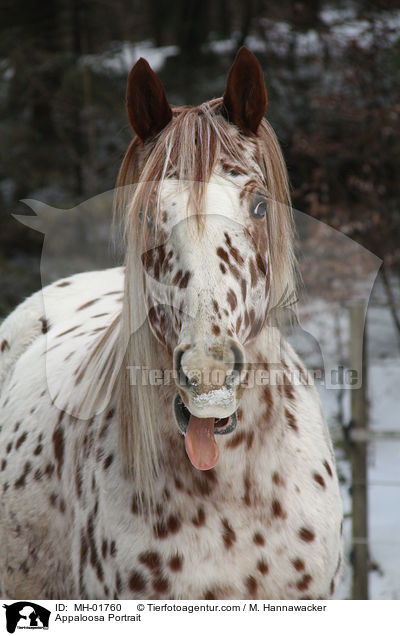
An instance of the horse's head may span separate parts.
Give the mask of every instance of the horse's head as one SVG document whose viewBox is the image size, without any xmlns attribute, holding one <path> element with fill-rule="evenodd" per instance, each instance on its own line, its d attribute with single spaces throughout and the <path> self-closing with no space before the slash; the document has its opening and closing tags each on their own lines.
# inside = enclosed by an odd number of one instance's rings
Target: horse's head
<svg viewBox="0 0 400 636">
<path fill-rule="evenodd" d="M 261 69 L 257 60 L 247 49 L 241 48 L 228 75 L 224 97 L 194 108 L 171 109 L 160 81 L 144 60 L 139 60 L 131 71 L 128 82 L 127 105 L 130 122 L 137 135 L 122 166 L 120 183 L 135 182 L 128 231 L 133 237 L 130 252 L 140 253 L 144 296 L 149 323 L 153 334 L 172 356 L 176 373 L 177 393 L 174 404 L 176 420 L 186 435 L 186 449 L 193 464 L 200 469 L 212 468 L 218 460 L 218 449 L 213 434 L 230 433 L 237 426 L 236 413 L 242 392 L 241 378 L 246 362 L 246 344 L 257 336 L 263 328 L 273 296 L 279 296 L 286 275 L 292 267 L 290 214 L 287 208 L 287 184 L 284 166 L 274 134 L 263 118 L 267 102 L 267 96 Z"/>
</svg>

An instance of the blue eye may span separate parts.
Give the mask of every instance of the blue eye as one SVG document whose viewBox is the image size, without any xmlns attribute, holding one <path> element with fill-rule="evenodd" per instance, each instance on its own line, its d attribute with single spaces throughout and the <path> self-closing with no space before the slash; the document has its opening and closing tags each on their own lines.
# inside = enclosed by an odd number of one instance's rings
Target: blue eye
<svg viewBox="0 0 400 636">
<path fill-rule="evenodd" d="M 153 225 L 153 221 L 150 210 L 149 212 L 148 210 L 146 219 L 147 225 L 147 227 L 151 228 Z M 139 211 L 139 222 L 142 223 L 143 221 L 143 212 L 141 208 Z"/>
<path fill-rule="evenodd" d="M 251 214 L 254 218 L 259 219 L 263 219 L 265 216 L 267 212 L 268 208 L 268 202 L 264 198 L 262 199 L 257 201 L 251 210 Z"/>
</svg>

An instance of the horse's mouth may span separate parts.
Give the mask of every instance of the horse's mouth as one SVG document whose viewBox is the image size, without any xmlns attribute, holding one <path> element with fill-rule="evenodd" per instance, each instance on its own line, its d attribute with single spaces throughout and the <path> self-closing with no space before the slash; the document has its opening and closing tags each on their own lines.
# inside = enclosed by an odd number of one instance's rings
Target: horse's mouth
<svg viewBox="0 0 400 636">
<path fill-rule="evenodd" d="M 179 427 L 184 434 L 186 434 L 189 424 L 191 413 L 184 404 L 179 394 L 177 394 L 174 401 L 174 412 Z M 231 416 L 223 418 L 214 418 L 214 434 L 220 434 L 218 435 L 228 434 L 234 431 L 237 425 L 237 418 L 235 411 Z"/>
<path fill-rule="evenodd" d="M 199 470 L 208 470 L 215 467 L 219 458 L 219 449 L 215 439 L 215 435 L 227 434 L 232 432 L 236 428 L 237 422 L 236 412 L 225 418 L 216 418 L 212 417 L 200 418 L 191 414 L 178 394 L 175 399 L 174 404 L 174 410 L 176 419 L 179 427 L 185 436 L 185 446 L 187 454 L 193 466 Z"/>
</svg>

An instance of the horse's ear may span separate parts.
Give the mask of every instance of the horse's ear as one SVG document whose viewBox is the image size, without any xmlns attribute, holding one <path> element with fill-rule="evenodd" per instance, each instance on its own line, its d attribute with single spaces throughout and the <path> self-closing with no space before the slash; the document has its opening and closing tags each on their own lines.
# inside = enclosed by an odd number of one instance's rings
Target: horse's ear
<svg viewBox="0 0 400 636">
<path fill-rule="evenodd" d="M 168 103 L 167 97 L 163 86 L 160 80 L 151 68 L 145 59 L 140 58 L 132 68 L 128 77 L 126 99 L 126 103 L 129 121 L 131 126 L 134 131 L 143 142 L 153 138 L 169 123 L 172 118 L 172 111 Z"/>
<path fill-rule="evenodd" d="M 256 133 L 259 125 L 265 113 L 268 99 L 261 67 L 256 57 L 245 47 L 241 47 L 229 72 L 226 85 L 223 101 L 226 111 L 228 120 L 239 127 L 245 134 Z"/>
</svg>

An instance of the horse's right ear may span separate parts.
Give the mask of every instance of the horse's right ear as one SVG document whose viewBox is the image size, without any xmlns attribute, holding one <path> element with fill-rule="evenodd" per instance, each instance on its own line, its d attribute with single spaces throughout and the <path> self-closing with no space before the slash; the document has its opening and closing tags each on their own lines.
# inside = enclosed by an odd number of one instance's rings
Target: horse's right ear
<svg viewBox="0 0 400 636">
<path fill-rule="evenodd" d="M 145 59 L 140 58 L 133 67 L 128 77 L 126 99 L 126 103 L 129 121 L 132 128 L 141 140 L 145 142 L 153 138 L 169 123 L 172 118 L 172 111 L 168 103 L 167 97 L 163 86 L 160 80 L 151 68 Z"/>
</svg>

